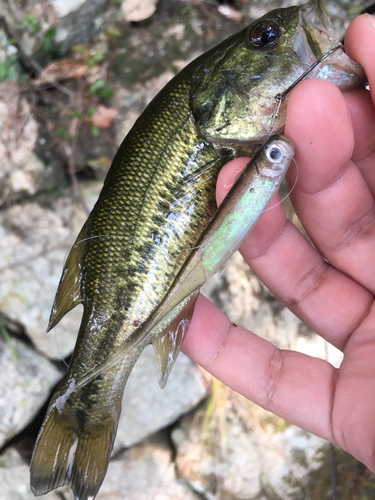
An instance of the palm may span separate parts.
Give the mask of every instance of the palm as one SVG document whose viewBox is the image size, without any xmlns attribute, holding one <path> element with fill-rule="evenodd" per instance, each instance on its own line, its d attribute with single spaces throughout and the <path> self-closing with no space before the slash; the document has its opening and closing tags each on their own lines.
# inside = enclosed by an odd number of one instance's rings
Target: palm
<svg viewBox="0 0 375 500">
<path fill-rule="evenodd" d="M 291 351 L 280 351 L 271 344 L 240 327 L 236 328 L 203 296 L 198 300 L 192 324 L 184 344 L 184 351 L 225 383 L 255 402 L 305 429 L 335 443 L 348 451 L 375 471 L 375 404 L 374 391 L 375 369 L 375 309 L 374 305 L 375 283 L 375 119 L 375 30 L 362 15 L 354 21 L 348 30 L 347 49 L 350 55 L 364 66 L 372 91 L 372 100 L 369 92 L 362 90 L 343 95 L 332 85 L 323 81 L 302 82 L 296 89 L 289 100 L 286 133 L 296 144 L 296 159 L 299 166 L 299 179 L 292 196 L 294 206 L 314 245 L 313 247 L 287 219 L 281 205 L 266 213 L 241 248 L 244 258 L 275 295 L 306 323 L 329 342 L 344 352 L 344 358 L 339 370 L 322 360 Z M 221 172 L 218 187 L 218 200 L 222 199 L 231 176 L 247 162 L 239 158 Z M 293 168 L 289 177 L 293 183 Z"/>
</svg>

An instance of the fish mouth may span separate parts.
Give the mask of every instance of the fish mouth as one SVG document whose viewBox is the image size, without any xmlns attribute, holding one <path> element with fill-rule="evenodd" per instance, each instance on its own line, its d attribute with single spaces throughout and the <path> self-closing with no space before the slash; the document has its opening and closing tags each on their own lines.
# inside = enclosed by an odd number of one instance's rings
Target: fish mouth
<svg viewBox="0 0 375 500">
<path fill-rule="evenodd" d="M 335 84 L 341 90 L 347 90 L 365 85 L 366 77 L 362 67 L 357 63 L 351 60 L 345 52 L 344 47 L 338 39 L 328 15 L 323 0 L 311 0 L 301 8 L 299 26 L 297 29 L 292 42 L 293 48 L 305 65 L 312 65 L 330 51 L 340 45 L 341 49 L 337 50 L 309 73 L 307 78 L 319 78 L 328 80 Z"/>
</svg>

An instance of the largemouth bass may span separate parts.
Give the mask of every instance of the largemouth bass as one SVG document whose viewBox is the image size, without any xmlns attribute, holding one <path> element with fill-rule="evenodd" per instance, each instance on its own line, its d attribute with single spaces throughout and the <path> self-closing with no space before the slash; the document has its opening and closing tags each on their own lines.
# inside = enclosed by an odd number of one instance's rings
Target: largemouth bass
<svg viewBox="0 0 375 500">
<path fill-rule="evenodd" d="M 303 6 L 274 10 L 196 59 L 167 84 L 141 115 L 118 150 L 97 203 L 81 231 L 66 261 L 52 311 L 48 329 L 53 328 L 67 312 L 80 303 L 84 306 L 83 318 L 69 369 L 52 398 L 35 447 L 31 467 L 31 488 L 38 496 L 65 484 L 70 484 L 77 500 L 89 500 L 95 497 L 105 476 L 117 428 L 125 384 L 137 358 L 147 344 L 153 343 L 157 354 L 161 384 L 165 382 L 191 318 L 198 292 L 185 284 L 190 280 L 188 269 L 199 241 L 215 214 L 215 185 L 219 170 L 229 159 L 251 151 L 254 144 L 260 144 L 267 138 L 276 96 L 292 84 L 308 67 L 325 53 L 338 45 L 321 3 L 312 0 Z M 345 89 L 363 82 L 363 71 L 340 50 L 318 67 L 311 76 L 320 76 Z M 274 124 L 275 131 L 282 130 L 285 120 L 284 104 Z M 172 362 L 166 362 L 166 353 L 171 356 Z"/>
</svg>

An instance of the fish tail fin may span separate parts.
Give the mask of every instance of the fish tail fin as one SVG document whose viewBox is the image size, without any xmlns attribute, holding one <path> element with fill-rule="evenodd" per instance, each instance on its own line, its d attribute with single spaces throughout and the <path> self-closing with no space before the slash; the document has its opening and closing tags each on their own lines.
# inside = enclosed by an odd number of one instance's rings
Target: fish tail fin
<svg viewBox="0 0 375 500">
<path fill-rule="evenodd" d="M 117 429 L 118 420 L 111 416 L 104 420 L 100 418 L 97 426 L 90 425 L 87 429 L 72 415 L 66 415 L 58 411 L 56 407 L 52 407 L 46 417 L 38 437 L 31 464 L 31 488 L 35 496 L 43 495 L 54 489 L 67 484 L 71 486 L 76 500 L 93 500 L 98 492 L 106 473 L 109 459 Z"/>
</svg>

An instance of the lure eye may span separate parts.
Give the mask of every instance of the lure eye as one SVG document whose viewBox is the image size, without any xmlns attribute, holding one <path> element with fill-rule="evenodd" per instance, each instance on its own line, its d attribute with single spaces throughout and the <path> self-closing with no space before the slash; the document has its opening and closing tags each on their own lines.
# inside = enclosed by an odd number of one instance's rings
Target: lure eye
<svg viewBox="0 0 375 500">
<path fill-rule="evenodd" d="M 275 146 L 269 151 L 269 156 L 271 160 L 276 161 L 277 161 L 281 158 L 282 154 L 281 150 L 279 147 Z"/>
<path fill-rule="evenodd" d="M 277 44 L 281 37 L 281 33 L 279 27 L 275 23 L 271 22 L 261 22 L 254 27 L 250 33 L 250 37 L 249 38 L 251 45 L 257 48 L 268 48 L 273 46 Z"/>
</svg>

